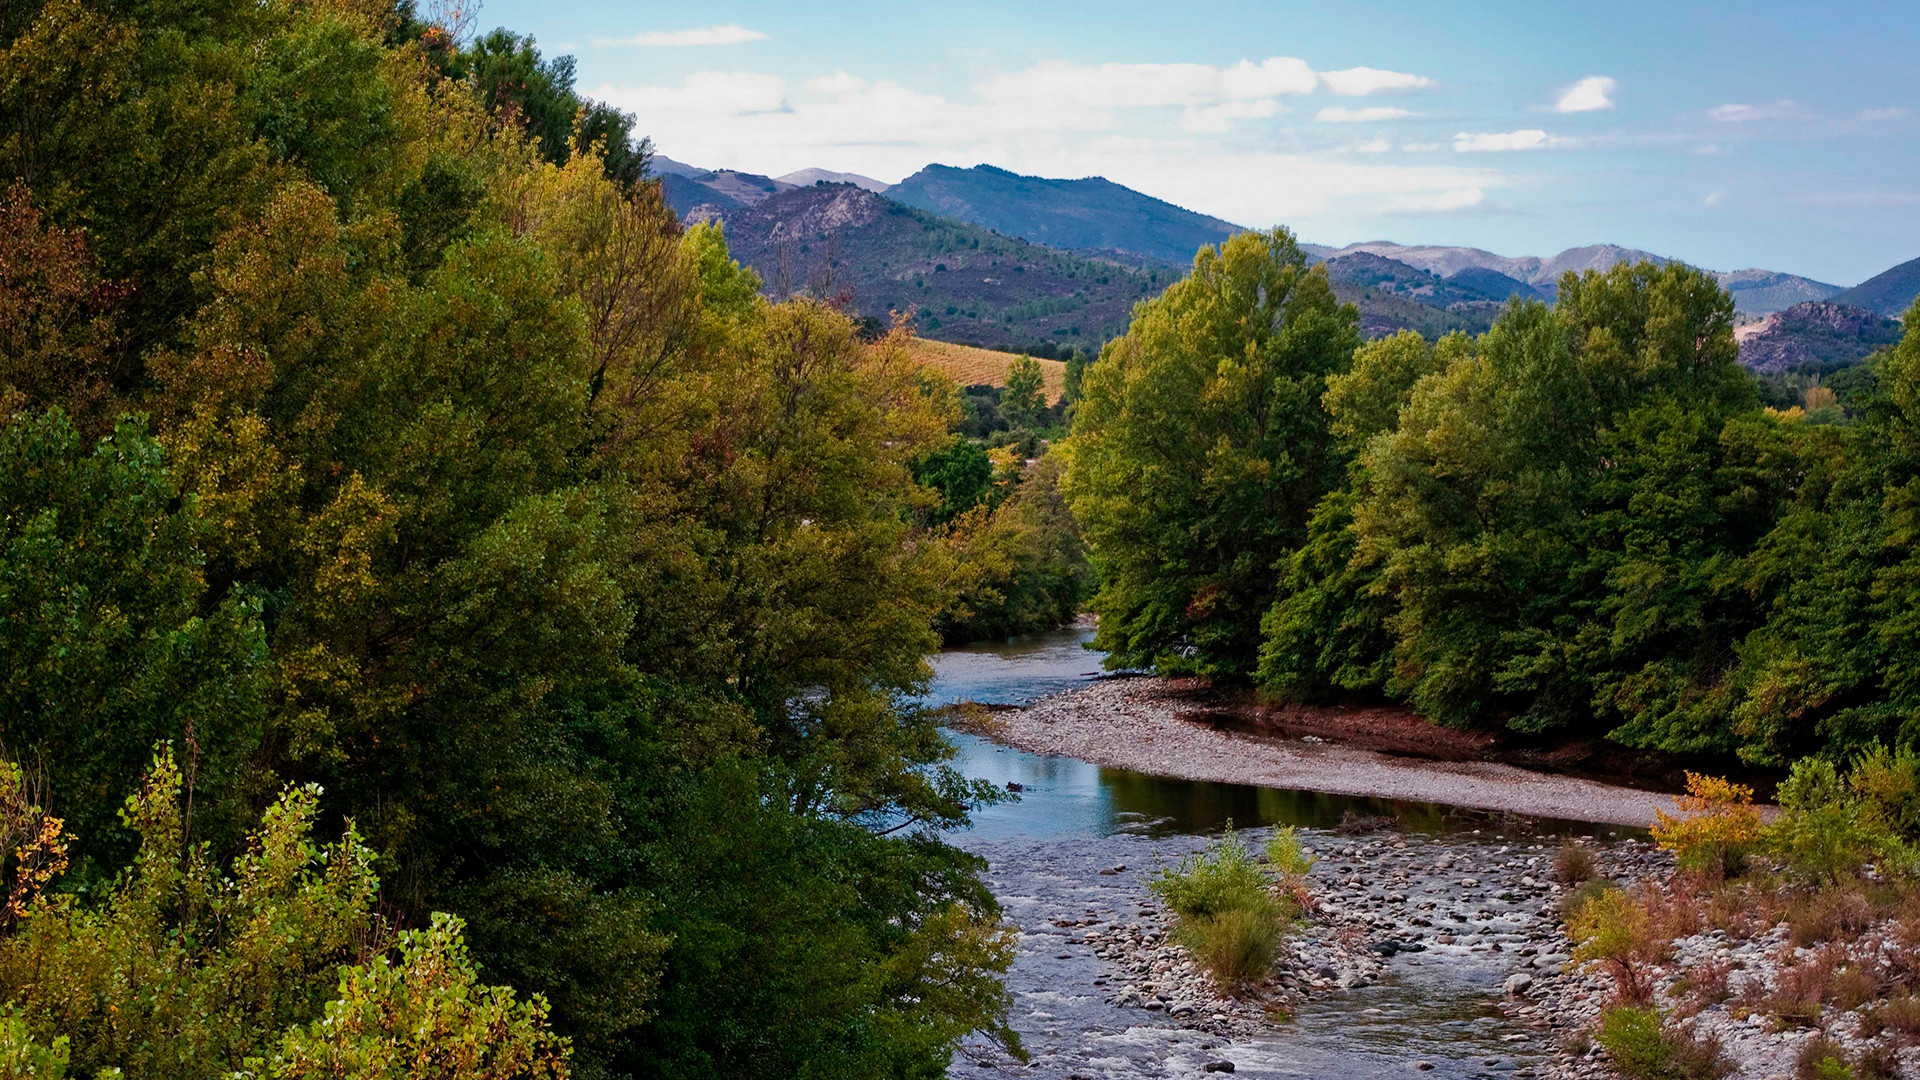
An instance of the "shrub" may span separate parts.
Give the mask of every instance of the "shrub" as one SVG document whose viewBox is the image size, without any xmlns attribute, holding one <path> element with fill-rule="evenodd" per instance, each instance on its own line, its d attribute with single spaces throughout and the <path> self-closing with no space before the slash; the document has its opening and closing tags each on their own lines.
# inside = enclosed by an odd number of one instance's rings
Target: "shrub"
<svg viewBox="0 0 1920 1080">
<path fill-rule="evenodd" d="M 1849 775 L 1849 785 L 1860 799 L 1870 816 L 1880 825 L 1897 836 L 1910 840 L 1920 835 L 1920 757 L 1907 747 L 1892 752 L 1877 742 L 1856 761 Z"/>
<path fill-rule="evenodd" d="M 1653 966 L 1663 960 L 1672 946 L 1669 939 L 1656 924 L 1644 902 L 1617 888 L 1604 890 L 1580 906 L 1568 921 L 1568 933 L 1577 946 L 1571 957 L 1576 964 L 1600 963 L 1612 974 L 1620 1002 L 1631 1005 L 1647 1005 L 1653 1001 Z"/>
<path fill-rule="evenodd" d="M 1266 879 L 1252 855 L 1229 824 L 1222 837 L 1205 851 L 1189 855 L 1174 868 L 1163 868 L 1148 885 L 1181 919 L 1198 919 L 1231 910 L 1253 908 L 1270 901 Z"/>
<path fill-rule="evenodd" d="M 1702 1039 L 1690 1030 L 1663 1024 L 1654 1008 L 1623 1005 L 1607 1009 L 1601 1017 L 1596 1040 L 1608 1051 L 1613 1070 L 1633 1080 L 1710 1080 L 1726 1076 L 1733 1070 L 1713 1038 Z"/>
<path fill-rule="evenodd" d="M 1562 922 L 1571 925 L 1578 914 L 1589 902 L 1607 892 L 1618 888 L 1613 881 L 1594 877 L 1574 888 L 1562 893 L 1556 902 L 1557 910 Z"/>
<path fill-rule="evenodd" d="M 1866 862 L 1901 857 L 1904 847 L 1865 799 L 1856 796 L 1843 781 L 1832 762 L 1809 757 L 1796 762 L 1778 791 L 1782 812 L 1766 833 L 1767 845 L 1797 875 L 1808 880 L 1836 883 L 1857 873 Z"/>
<path fill-rule="evenodd" d="M 1804 1043 L 1797 1056 L 1794 1076 L 1796 1080 L 1854 1080 L 1854 1074 L 1848 1063 L 1848 1056 L 1843 1046 L 1824 1035 L 1816 1035 Z"/>
<path fill-rule="evenodd" d="M 1867 897 L 1858 888 L 1828 888 L 1800 893 L 1788 902 L 1782 916 L 1789 925 L 1790 942 L 1799 947 L 1856 934 L 1868 928 L 1874 921 L 1873 907 Z"/>
<path fill-rule="evenodd" d="M 1726 1001 L 1730 993 L 1731 962 L 1723 960 L 1701 960 L 1686 968 L 1678 991 L 1684 995 L 1688 1008 L 1695 1013 L 1708 1006 Z"/>
<path fill-rule="evenodd" d="M 1904 1040 L 1920 1039 L 1920 999 L 1910 994 L 1900 994 L 1864 1011 L 1861 1032 L 1865 1037 L 1873 1037 L 1885 1032 L 1893 1032 Z"/>
<path fill-rule="evenodd" d="M 1759 809 L 1752 804 L 1752 788 L 1720 778 L 1687 772 L 1687 794 L 1676 800 L 1686 816 L 1677 818 L 1657 810 L 1657 823 L 1652 830 L 1655 841 L 1662 847 L 1673 852 L 1682 868 L 1712 870 L 1727 876 L 1738 873 L 1744 866 L 1746 858 L 1762 840 L 1764 829 Z"/>
<path fill-rule="evenodd" d="M 1277 830 L 1269 841 L 1266 851 L 1269 863 L 1285 882 L 1294 882 L 1310 873 L 1318 857 L 1307 851 L 1300 842 L 1292 825 Z"/>
<path fill-rule="evenodd" d="M 1597 861 L 1590 848 L 1571 839 L 1562 844 L 1555 856 L 1554 867 L 1555 878 L 1564 886 L 1578 885 L 1596 877 L 1598 870 Z"/>
<path fill-rule="evenodd" d="M 1270 900 L 1257 906 L 1226 910 L 1213 915 L 1184 920 L 1175 932 L 1176 939 L 1210 972 L 1222 987 L 1235 991 L 1266 976 L 1271 971 L 1283 938 L 1288 915 L 1279 905 Z"/>
</svg>

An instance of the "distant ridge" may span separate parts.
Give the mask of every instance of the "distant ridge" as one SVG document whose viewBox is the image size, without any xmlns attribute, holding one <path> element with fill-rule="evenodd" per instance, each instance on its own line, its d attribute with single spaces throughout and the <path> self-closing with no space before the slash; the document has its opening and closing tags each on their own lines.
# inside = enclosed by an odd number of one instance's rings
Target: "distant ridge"
<svg viewBox="0 0 1920 1080">
<path fill-rule="evenodd" d="M 1185 209 L 1099 177 L 1069 180 L 1027 176 L 985 165 L 965 169 L 932 164 L 886 190 L 888 197 L 913 207 L 1060 249 L 1120 253 L 1182 267 L 1189 266 L 1199 246 L 1218 243 L 1243 230 L 1239 225 Z"/>
<path fill-rule="evenodd" d="M 832 171 L 820 168 L 807 168 L 773 178 L 780 182 L 803 188 L 820 182 L 833 183 L 848 183 L 874 193 L 883 194 L 892 186 L 881 181 L 856 173 Z"/>
<path fill-rule="evenodd" d="M 1920 257 L 1896 266 L 1832 297 L 1833 302 L 1861 307 L 1887 317 L 1902 317 L 1920 293 Z"/>
</svg>

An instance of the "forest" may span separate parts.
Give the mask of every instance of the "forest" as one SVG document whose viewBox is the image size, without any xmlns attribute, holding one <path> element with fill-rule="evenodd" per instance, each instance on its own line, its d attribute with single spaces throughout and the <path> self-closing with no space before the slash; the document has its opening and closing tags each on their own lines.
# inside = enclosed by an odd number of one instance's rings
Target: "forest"
<svg viewBox="0 0 1920 1080">
<path fill-rule="evenodd" d="M 506 30 L 474 37 L 403 7 L 359 0 L 43 0 L 0 10 L 0 598 L 0 818 L 8 896 L 0 927 L 0 1072 L 39 1076 L 939 1076 L 960 1037 L 977 1030 L 1016 1046 L 999 980 L 1013 945 L 973 860 L 937 838 L 995 793 L 948 768 L 950 749 L 914 701 L 941 628 L 1077 611 L 1079 578 L 1051 571 L 1063 509 L 1056 476 L 971 454 L 945 490 L 919 482 L 962 438 L 964 396 L 909 362 L 901 328 L 868 340 L 855 320 L 814 298 L 771 303 L 711 226 L 684 230 L 662 203 L 632 119 L 579 97 L 570 66 Z"/>
<path fill-rule="evenodd" d="M 1485 335 L 1426 339 L 1409 332 L 1360 344 L 1355 318 L 1285 232 L 1242 235 L 1197 256 L 1192 275 L 1137 310 L 1131 329 L 1086 370 L 1066 454 L 1069 502 L 1099 571 L 1098 642 L 1115 664 L 1253 685 L 1283 700 L 1395 699 L 1436 723 L 1563 737 L 1604 736 L 1628 746 L 1778 767 L 1810 754 L 1847 762 L 1877 746 L 1912 748 L 1920 704 L 1920 310 L 1909 311 L 1904 339 L 1828 380 L 1757 379 L 1737 364 L 1732 300 L 1709 275 L 1682 265 L 1625 265 L 1561 279 L 1557 305 L 1513 299 Z"/>
</svg>

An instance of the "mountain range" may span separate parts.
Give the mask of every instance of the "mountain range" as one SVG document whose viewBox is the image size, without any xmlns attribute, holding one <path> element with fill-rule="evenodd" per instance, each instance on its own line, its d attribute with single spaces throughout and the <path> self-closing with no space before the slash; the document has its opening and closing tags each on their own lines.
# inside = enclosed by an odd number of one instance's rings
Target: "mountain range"
<svg viewBox="0 0 1920 1080">
<path fill-rule="evenodd" d="M 808 168 L 776 177 L 725 169 L 704 169 L 657 156 L 652 160 L 668 203 L 685 219 L 722 219 L 735 255 L 759 270 L 771 287 L 805 288 L 827 277 L 863 315 L 884 319 L 895 311 L 913 311 L 922 335 L 968 344 L 1021 348 L 1045 339 L 1092 348 L 1124 328 L 1133 303 L 1186 271 L 1195 250 L 1244 230 L 1098 177 L 1068 180 L 1026 176 L 990 166 L 958 168 L 935 163 L 892 185 L 858 174 Z M 1335 247 L 1302 243 L 1310 260 L 1326 263 L 1337 294 L 1358 306 L 1368 337 L 1410 328 L 1426 335 L 1483 331 L 1510 297 L 1553 301 L 1560 276 L 1644 260 L 1663 266 L 1669 257 L 1610 243 L 1574 247 L 1550 256 L 1504 256 L 1472 247 L 1400 244 L 1382 240 Z M 1761 342 L 1768 367 L 1782 369 L 1834 357 L 1836 326 L 1871 323 L 1804 313 L 1757 327 L 1762 318 L 1807 305 L 1859 307 L 1878 317 L 1899 316 L 1920 292 L 1920 258 L 1849 289 L 1790 273 L 1757 268 L 1713 273 Z"/>
</svg>

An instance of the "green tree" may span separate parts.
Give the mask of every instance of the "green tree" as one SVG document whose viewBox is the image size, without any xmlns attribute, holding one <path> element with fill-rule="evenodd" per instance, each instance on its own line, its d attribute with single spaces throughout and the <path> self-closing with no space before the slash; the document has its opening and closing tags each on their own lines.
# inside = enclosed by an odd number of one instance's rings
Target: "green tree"
<svg viewBox="0 0 1920 1080">
<path fill-rule="evenodd" d="M 1009 364 L 1006 374 L 1006 387 L 1000 403 L 1001 412 L 1015 429 L 1030 430 L 1038 426 L 1045 405 L 1043 375 L 1038 362 L 1029 356 L 1022 355 Z"/>
<path fill-rule="evenodd" d="M 1250 677 L 1257 663 L 1260 620 L 1275 599 L 1277 564 L 1303 543 L 1315 503 L 1344 479 L 1344 464 L 1320 402 L 1329 376 L 1344 369 L 1358 341 L 1355 310 L 1336 301 L 1322 269 L 1309 269 L 1291 234 L 1279 229 L 1271 234 L 1245 234 L 1197 254 L 1191 276 L 1139 306 L 1127 335 L 1109 344 L 1088 372 L 1067 446 L 1067 495 L 1101 573 L 1101 587 L 1091 606 L 1100 614 L 1098 641 L 1114 666 L 1155 666 L 1165 671 Z"/>
</svg>

